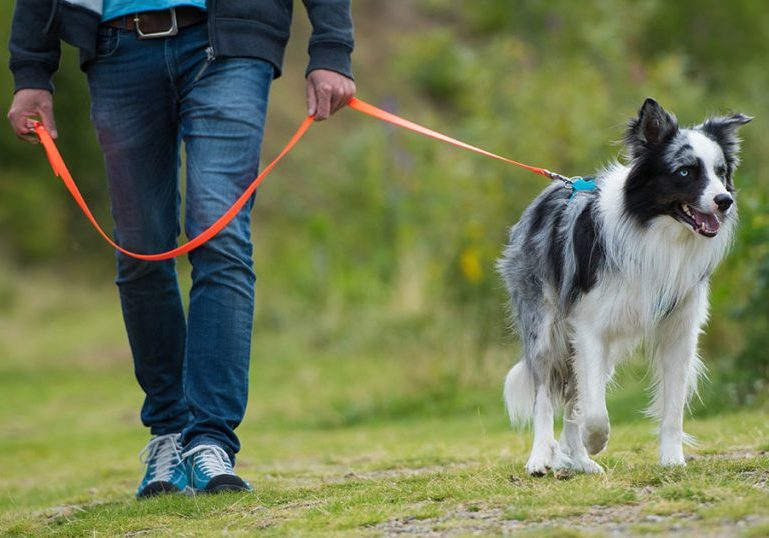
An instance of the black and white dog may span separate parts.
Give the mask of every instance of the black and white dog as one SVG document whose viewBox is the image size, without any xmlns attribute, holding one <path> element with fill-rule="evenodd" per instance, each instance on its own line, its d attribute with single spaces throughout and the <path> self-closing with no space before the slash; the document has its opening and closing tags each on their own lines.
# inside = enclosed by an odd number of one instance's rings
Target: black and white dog
<svg viewBox="0 0 769 538">
<path fill-rule="evenodd" d="M 603 469 L 589 457 L 606 448 L 610 427 L 604 392 L 618 362 L 642 343 L 652 356 L 655 375 L 653 399 L 648 412 L 660 422 L 660 464 L 668 466 L 685 465 L 682 444 L 686 438 L 682 428 L 684 407 L 695 390 L 702 365 L 697 355 L 697 338 L 708 315 L 709 278 L 729 247 L 737 222 L 733 176 L 738 163 L 739 143 L 737 129 L 752 119 L 742 114 L 716 117 L 690 128 L 678 128 L 676 117 L 648 98 L 626 132 L 627 165 L 616 163 L 596 175 L 597 190 L 572 193 L 559 183 L 551 185 L 528 207 L 512 230 L 498 268 L 506 283 L 523 346 L 523 358 L 508 373 L 503 389 L 507 410 L 514 423 L 533 418 L 534 444 L 525 469 L 532 475 L 542 475 L 551 470 L 570 469 L 578 472 L 599 473 Z M 564 427 L 558 443 L 553 430 L 554 406 L 564 407 Z"/>
</svg>

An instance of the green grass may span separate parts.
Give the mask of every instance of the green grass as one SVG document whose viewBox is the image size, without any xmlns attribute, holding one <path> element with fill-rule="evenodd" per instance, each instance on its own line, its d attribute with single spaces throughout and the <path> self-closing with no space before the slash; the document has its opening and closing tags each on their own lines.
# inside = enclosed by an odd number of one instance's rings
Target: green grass
<svg viewBox="0 0 769 538">
<path fill-rule="evenodd" d="M 652 425 L 639 414 L 644 401 L 642 368 L 628 368 L 610 403 L 614 424 L 609 449 L 597 459 L 608 469 L 605 476 L 576 476 L 567 480 L 527 477 L 523 471 L 531 434 L 510 431 L 502 411 L 498 387 L 515 352 L 514 345 L 479 349 L 473 338 L 443 319 L 394 321 L 367 312 L 346 329 L 325 327 L 311 319 L 275 329 L 256 324 L 249 414 L 239 430 L 243 445 L 237 469 L 255 485 L 255 494 L 188 498 L 169 497 L 138 502 L 131 497 L 143 471 L 135 455 L 148 439 L 136 416 L 142 397 L 135 383 L 114 293 L 109 289 L 57 284 L 29 274 L 26 280 L 0 290 L 0 395 L 0 535 L 199 535 L 216 534 L 315 535 L 498 534 L 520 531 L 536 536 L 581 536 L 680 532 L 686 535 L 724 535 L 765 536 L 769 531 L 769 423 L 760 408 L 688 419 L 687 430 L 701 440 L 686 469 L 663 469 L 655 465 L 656 443 Z"/>
</svg>

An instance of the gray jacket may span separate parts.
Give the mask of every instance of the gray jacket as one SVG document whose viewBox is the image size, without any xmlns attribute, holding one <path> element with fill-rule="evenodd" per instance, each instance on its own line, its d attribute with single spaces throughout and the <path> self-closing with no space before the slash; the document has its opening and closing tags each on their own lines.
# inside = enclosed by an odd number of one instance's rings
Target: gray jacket
<svg viewBox="0 0 769 538">
<path fill-rule="evenodd" d="M 81 68 L 86 69 L 88 64 L 95 56 L 96 35 L 101 16 L 103 0 L 17 0 L 11 29 L 9 66 L 14 76 L 16 90 L 24 88 L 39 88 L 53 90 L 51 79 L 59 65 L 60 39 L 80 49 Z M 276 77 L 280 76 L 285 48 L 289 37 L 292 14 L 293 0 L 207 0 L 209 45 L 216 57 L 252 57 L 267 60 L 275 66 Z M 350 57 L 354 46 L 350 0 L 303 0 L 314 30 L 309 43 L 310 59 L 307 72 L 317 69 L 330 69 L 352 78 Z"/>
</svg>

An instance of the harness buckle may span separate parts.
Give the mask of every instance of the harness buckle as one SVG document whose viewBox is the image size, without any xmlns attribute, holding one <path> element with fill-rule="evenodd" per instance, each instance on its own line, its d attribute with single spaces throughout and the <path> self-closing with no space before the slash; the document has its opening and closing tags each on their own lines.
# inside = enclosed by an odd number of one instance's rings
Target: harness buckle
<svg viewBox="0 0 769 538">
<path fill-rule="evenodd" d="M 140 13 L 135 13 L 133 19 L 136 31 L 139 39 L 155 39 L 174 36 L 178 34 L 178 24 L 176 11 L 175 7 L 168 10 L 170 13 L 170 27 L 166 30 L 158 32 L 145 33 L 141 30 L 140 21 Z"/>
</svg>

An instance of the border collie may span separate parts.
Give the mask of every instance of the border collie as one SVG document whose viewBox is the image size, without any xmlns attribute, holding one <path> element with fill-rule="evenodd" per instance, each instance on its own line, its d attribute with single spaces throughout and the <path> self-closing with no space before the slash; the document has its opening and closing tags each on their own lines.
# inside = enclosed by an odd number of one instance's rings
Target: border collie
<svg viewBox="0 0 769 538">
<path fill-rule="evenodd" d="M 534 476 L 561 469 L 594 474 L 604 470 L 589 457 L 605 449 L 611 432 L 604 392 L 618 362 L 642 343 L 653 359 L 654 391 L 648 414 L 660 422 L 659 462 L 666 466 L 683 466 L 683 418 L 685 405 L 695 391 L 702 364 L 697 355 L 697 338 L 708 315 L 709 277 L 729 248 L 737 221 L 733 178 L 739 157 L 738 128 L 753 119 L 741 114 L 715 117 L 690 128 L 679 128 L 675 117 L 649 98 L 629 125 L 625 138 L 628 164 L 614 163 L 595 176 L 596 190 L 572 192 L 559 183 L 551 185 L 530 205 L 510 231 L 509 241 L 497 265 L 509 292 L 516 325 L 522 341 L 523 357 L 506 375 L 504 394 L 507 411 L 514 424 L 533 419 L 533 447 L 525 469 Z M 554 408 L 561 404 L 564 411 L 563 430 L 559 443 L 553 435 Z"/>
</svg>

